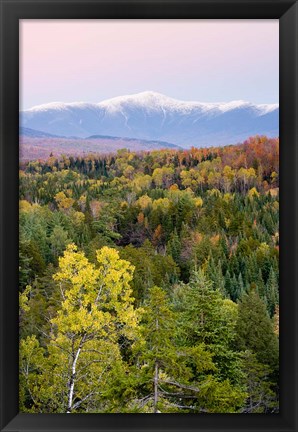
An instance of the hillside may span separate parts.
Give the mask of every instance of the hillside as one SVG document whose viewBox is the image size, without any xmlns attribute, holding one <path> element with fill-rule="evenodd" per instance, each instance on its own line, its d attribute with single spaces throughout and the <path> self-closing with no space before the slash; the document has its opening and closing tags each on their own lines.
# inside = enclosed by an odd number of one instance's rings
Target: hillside
<svg viewBox="0 0 298 432">
<path fill-rule="evenodd" d="M 78 156 L 90 153 L 108 153 L 115 152 L 120 149 L 125 148 L 131 151 L 147 151 L 165 148 L 170 148 L 180 150 L 179 146 L 165 142 L 144 140 L 129 138 L 123 138 L 108 136 L 101 136 L 99 135 L 91 136 L 85 139 L 74 137 L 70 138 L 55 136 L 39 131 L 24 128 L 20 130 L 20 160 L 45 159 L 51 154 L 58 156 L 63 154 L 68 155 Z"/>
</svg>

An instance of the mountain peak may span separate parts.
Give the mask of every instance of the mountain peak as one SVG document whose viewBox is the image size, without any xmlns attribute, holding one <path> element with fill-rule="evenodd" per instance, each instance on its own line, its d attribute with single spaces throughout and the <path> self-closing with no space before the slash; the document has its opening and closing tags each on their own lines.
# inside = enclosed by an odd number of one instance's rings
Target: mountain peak
<svg viewBox="0 0 298 432">
<path fill-rule="evenodd" d="M 159 108 L 163 106 L 167 106 L 167 107 L 179 104 L 181 102 L 165 95 L 157 92 L 151 91 L 145 91 L 140 93 L 125 95 L 105 100 L 99 103 L 98 102 L 98 106 L 114 109 L 118 107 L 130 105 L 133 106 L 137 106 L 145 108 Z"/>
<path fill-rule="evenodd" d="M 184 146 L 205 146 L 230 144 L 242 141 L 253 135 L 258 135 L 278 136 L 278 104 L 257 105 L 242 100 L 214 103 L 204 103 L 196 101 L 181 101 L 153 91 L 145 91 L 140 93 L 121 96 L 106 100 L 96 104 L 79 102 L 71 103 L 65 103 L 57 102 L 50 104 L 41 105 L 20 113 L 20 125 L 29 128 L 55 135 L 86 137 L 94 135 L 105 135 L 140 139 L 165 141 Z"/>
<path fill-rule="evenodd" d="M 124 95 L 105 100 L 97 104 L 98 107 L 102 107 L 111 112 L 117 111 L 122 112 L 126 107 L 136 108 L 134 107 L 150 110 L 159 110 L 163 112 L 165 110 L 176 111 L 180 111 L 184 113 L 189 113 L 194 110 L 198 110 L 204 113 L 209 113 L 218 114 L 233 110 L 243 109 L 245 108 L 254 110 L 257 115 L 262 115 L 272 111 L 278 108 L 278 104 L 254 104 L 244 100 L 238 100 L 227 102 L 209 102 L 189 101 L 179 100 L 154 91 L 149 90 L 140 93 Z"/>
<path fill-rule="evenodd" d="M 82 110 L 86 109 L 99 110 L 103 108 L 108 111 L 114 112 L 118 110 L 123 112 L 123 109 L 128 107 L 158 110 L 164 111 L 164 109 L 184 112 L 188 113 L 193 110 L 199 110 L 206 113 L 223 113 L 228 111 L 246 108 L 253 110 L 259 115 L 264 115 L 278 108 L 278 104 L 255 104 L 242 100 L 238 100 L 227 102 L 210 102 L 188 101 L 179 100 L 151 90 L 147 90 L 139 93 L 120 96 L 104 100 L 98 103 L 74 102 L 69 103 L 59 102 L 53 102 L 34 106 L 24 112 L 43 112 L 48 110 L 63 111 L 71 109 L 78 109 Z"/>
</svg>

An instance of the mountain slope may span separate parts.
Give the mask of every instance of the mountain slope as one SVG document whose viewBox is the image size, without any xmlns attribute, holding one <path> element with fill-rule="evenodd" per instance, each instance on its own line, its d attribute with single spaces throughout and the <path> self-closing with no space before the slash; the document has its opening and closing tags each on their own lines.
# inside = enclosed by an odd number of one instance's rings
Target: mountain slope
<svg viewBox="0 0 298 432">
<path fill-rule="evenodd" d="M 63 154 L 77 156 L 92 153 L 105 153 L 116 152 L 117 150 L 125 148 L 131 151 L 147 151 L 168 148 L 179 150 L 181 147 L 167 142 L 142 140 L 131 138 L 125 138 L 106 136 L 92 136 L 85 139 L 81 138 L 61 137 L 54 136 L 31 129 L 20 128 L 20 160 L 46 159 L 51 153 L 55 156 L 59 156 Z"/>
<path fill-rule="evenodd" d="M 24 127 L 20 127 L 19 130 L 19 135 L 22 136 L 30 137 L 35 138 L 63 138 L 60 136 L 33 129 Z"/>
<path fill-rule="evenodd" d="M 276 137 L 279 133 L 279 109 L 277 104 L 267 105 L 256 105 L 242 101 L 236 101 L 228 103 L 207 103 L 179 101 L 154 92 L 145 92 L 134 95 L 124 96 L 111 99 L 96 104 L 80 103 L 52 103 L 35 107 L 20 113 L 20 123 L 22 127 L 30 128 L 56 135 L 85 137 L 92 135 L 104 135 L 170 142 L 187 148 L 192 145 L 201 147 L 205 146 L 235 143 L 245 139 L 249 136 L 259 134 Z"/>
</svg>

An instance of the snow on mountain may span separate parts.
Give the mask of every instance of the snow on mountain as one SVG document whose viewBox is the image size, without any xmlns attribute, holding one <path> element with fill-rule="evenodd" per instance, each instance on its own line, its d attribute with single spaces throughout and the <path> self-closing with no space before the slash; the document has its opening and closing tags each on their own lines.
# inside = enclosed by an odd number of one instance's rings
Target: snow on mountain
<svg viewBox="0 0 298 432">
<path fill-rule="evenodd" d="M 279 104 L 265 104 L 257 105 L 244 101 L 237 101 L 217 103 L 204 103 L 193 101 L 180 101 L 152 91 L 148 91 L 137 94 L 117 97 L 100 102 L 96 104 L 79 102 L 71 103 L 56 102 L 37 106 L 20 113 L 20 123 L 22 127 L 34 129 L 56 135 L 86 137 L 92 135 L 106 135 L 151 140 L 158 140 L 170 142 L 185 147 L 194 146 L 203 147 L 213 145 L 220 145 L 231 144 L 245 140 L 249 135 L 262 134 L 270 136 L 279 136 Z"/>
</svg>

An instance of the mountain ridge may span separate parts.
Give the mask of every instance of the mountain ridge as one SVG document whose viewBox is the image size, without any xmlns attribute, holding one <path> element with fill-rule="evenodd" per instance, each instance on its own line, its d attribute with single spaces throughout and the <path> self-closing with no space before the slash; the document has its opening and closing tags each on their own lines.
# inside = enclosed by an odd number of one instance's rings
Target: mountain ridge
<svg viewBox="0 0 298 432">
<path fill-rule="evenodd" d="M 83 138 L 95 135 L 126 137 L 144 140 L 157 140 L 172 143 L 186 148 L 192 145 L 202 147 L 213 145 L 223 145 L 236 143 L 242 141 L 251 135 L 277 136 L 279 127 L 279 104 L 253 104 L 242 100 L 238 101 L 214 103 L 205 103 L 193 101 L 182 101 L 151 91 L 136 94 L 120 96 L 100 102 L 96 104 L 81 102 L 68 103 L 56 102 L 36 106 L 24 111 L 20 112 L 20 126 L 42 131 L 50 134 L 64 136 L 76 136 Z"/>
<path fill-rule="evenodd" d="M 278 108 L 280 104 L 254 104 L 250 102 L 242 100 L 235 100 L 228 102 L 203 102 L 179 100 L 154 91 L 145 91 L 143 92 L 110 98 L 97 103 L 79 102 L 52 102 L 35 106 L 23 111 L 36 111 L 44 109 L 62 109 L 77 106 L 77 107 L 92 108 L 100 106 L 109 106 L 133 101 L 141 105 L 160 105 L 158 106 L 165 105 L 174 107 L 185 106 L 194 106 L 208 109 L 217 108 L 222 111 L 234 109 L 243 106 L 250 106 L 265 110 Z"/>
</svg>

